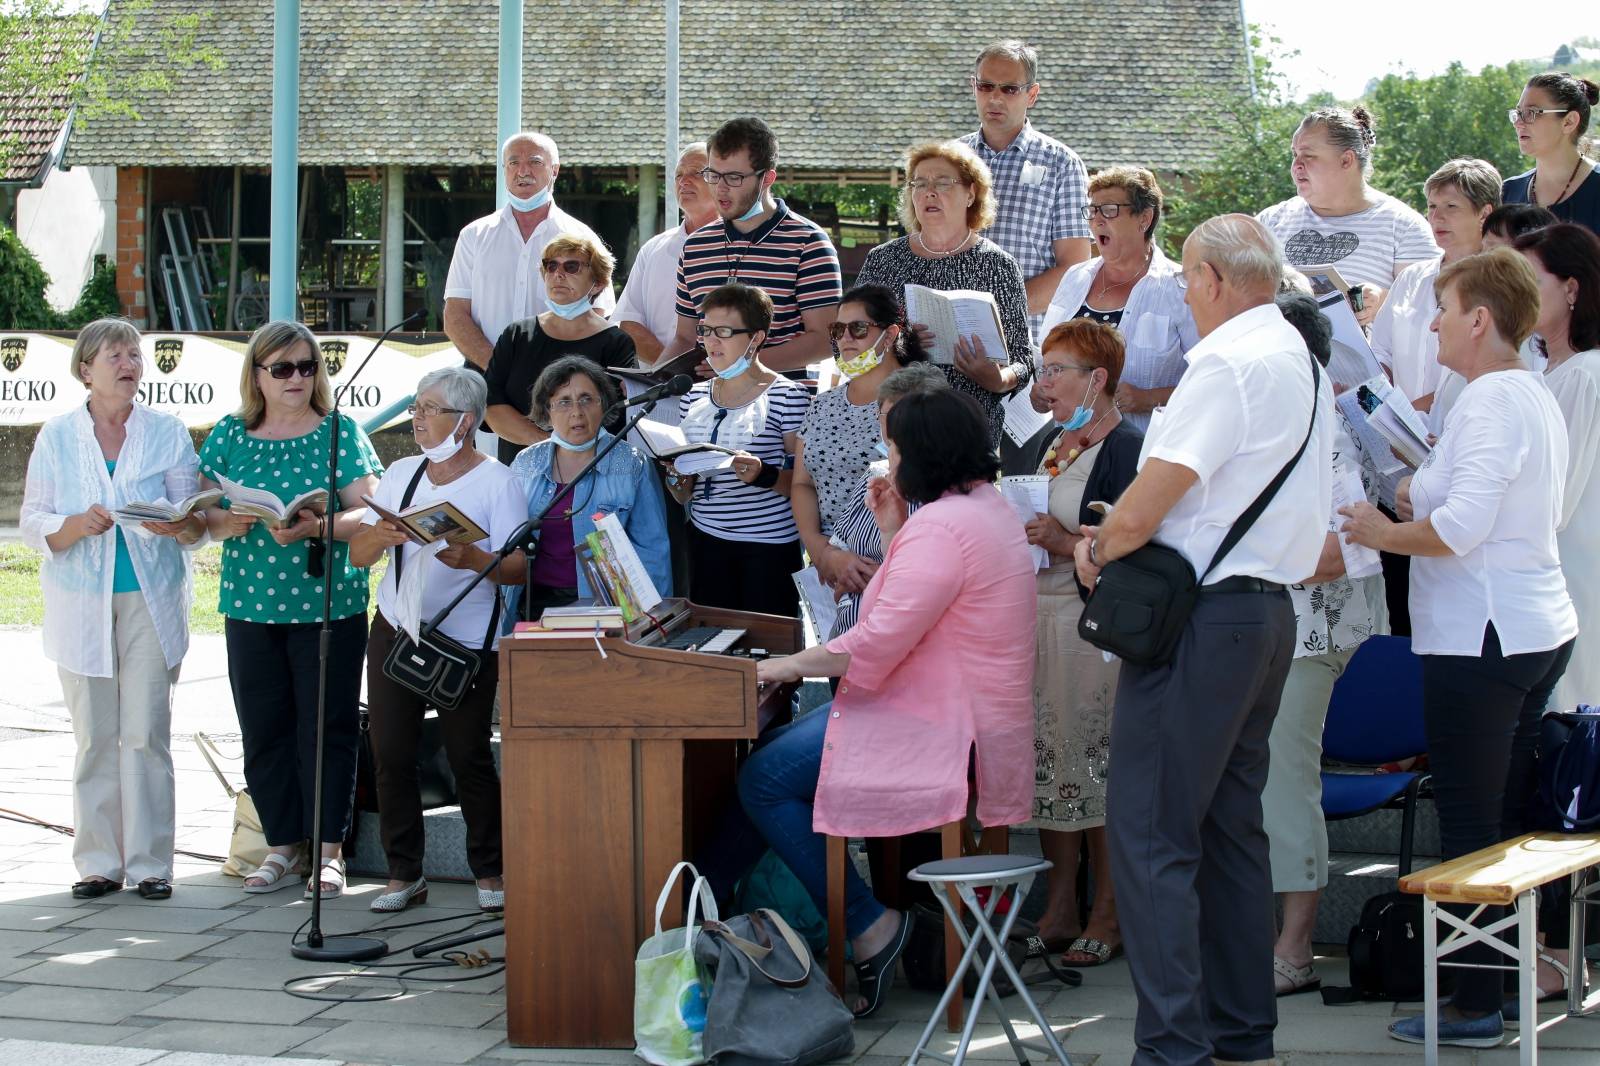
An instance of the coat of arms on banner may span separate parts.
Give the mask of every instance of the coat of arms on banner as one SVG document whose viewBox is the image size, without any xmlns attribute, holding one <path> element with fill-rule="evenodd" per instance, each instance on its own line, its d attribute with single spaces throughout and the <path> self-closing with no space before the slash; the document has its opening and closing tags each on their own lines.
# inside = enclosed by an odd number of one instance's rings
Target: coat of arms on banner
<svg viewBox="0 0 1600 1066">
<path fill-rule="evenodd" d="M 157 367 L 165 374 L 170 374 L 177 366 L 183 354 L 183 342 L 181 338 L 165 338 L 154 341 L 154 356 Z"/>
<path fill-rule="evenodd" d="M 24 361 L 27 351 L 27 337 L 11 337 L 9 338 L 0 338 L 0 361 L 8 372 L 16 372 Z"/>
<path fill-rule="evenodd" d="M 340 340 L 320 341 L 320 347 L 327 366 L 329 378 L 337 377 L 346 361 L 348 353 L 348 343 Z"/>
</svg>

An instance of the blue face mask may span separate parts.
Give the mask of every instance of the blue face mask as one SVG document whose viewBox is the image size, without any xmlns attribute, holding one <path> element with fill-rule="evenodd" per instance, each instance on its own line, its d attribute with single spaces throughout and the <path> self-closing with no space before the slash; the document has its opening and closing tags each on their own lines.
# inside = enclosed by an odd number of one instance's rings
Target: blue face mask
<svg viewBox="0 0 1600 1066">
<path fill-rule="evenodd" d="M 560 317 L 570 320 L 581 316 L 593 308 L 593 296 L 585 296 L 568 304 L 562 304 L 547 300 L 547 307 Z"/>
<path fill-rule="evenodd" d="M 1067 431 L 1074 431 L 1082 428 L 1087 425 L 1093 415 L 1092 407 L 1088 407 L 1081 404 L 1076 407 L 1072 416 L 1064 421 L 1055 421 L 1055 426 L 1059 429 Z M 1085 394 L 1084 401 L 1088 401 L 1094 387 L 1092 380 L 1090 386 Z"/>
<path fill-rule="evenodd" d="M 508 202 L 516 210 L 526 212 L 536 210 L 551 202 L 553 182 L 531 197 L 522 198 L 508 193 Z"/>
<path fill-rule="evenodd" d="M 737 361 L 726 368 L 714 371 L 720 379 L 729 380 L 736 378 L 746 372 L 752 363 L 753 359 L 751 351 L 751 345 L 747 345 L 746 351 Z"/>
<path fill-rule="evenodd" d="M 598 440 L 598 434 L 585 443 L 581 444 L 575 444 L 564 439 L 553 427 L 550 433 L 550 439 L 561 449 L 572 452 L 584 452 L 592 450 L 596 447 Z"/>
<path fill-rule="evenodd" d="M 751 207 L 735 221 L 742 222 L 750 220 L 762 213 L 764 209 L 762 196 L 759 192 Z"/>
<path fill-rule="evenodd" d="M 886 442 L 881 440 L 875 444 L 875 449 L 878 455 L 885 459 L 889 458 L 889 448 Z"/>
</svg>

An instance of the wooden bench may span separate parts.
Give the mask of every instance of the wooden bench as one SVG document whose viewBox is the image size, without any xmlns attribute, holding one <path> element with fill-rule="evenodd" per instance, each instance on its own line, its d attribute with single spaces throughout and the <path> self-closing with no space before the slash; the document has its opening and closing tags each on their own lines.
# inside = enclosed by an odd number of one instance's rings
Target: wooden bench
<svg viewBox="0 0 1600 1066">
<path fill-rule="evenodd" d="M 1441 963 L 1442 958 L 1476 943 L 1489 945 L 1516 962 L 1495 968 L 1517 971 L 1522 1032 L 1520 1058 L 1522 1066 L 1533 1066 L 1537 1061 L 1537 953 L 1536 922 L 1539 887 L 1567 878 L 1571 881 L 1570 916 L 1574 963 L 1567 1016 L 1583 1015 L 1593 1009 L 1584 984 L 1585 904 L 1600 904 L 1600 884 L 1587 876 L 1600 865 L 1600 834 L 1544 834 L 1527 834 L 1400 878 L 1400 891 L 1424 896 L 1425 1008 L 1425 1065 L 1436 1066 L 1438 1059 L 1438 965 L 1473 965 Z M 1473 924 L 1487 906 L 1515 906 L 1515 912 L 1481 928 Z M 1461 919 L 1438 907 L 1442 902 L 1473 906 L 1469 916 Z M 1440 943 L 1437 922 L 1451 930 Z"/>
</svg>

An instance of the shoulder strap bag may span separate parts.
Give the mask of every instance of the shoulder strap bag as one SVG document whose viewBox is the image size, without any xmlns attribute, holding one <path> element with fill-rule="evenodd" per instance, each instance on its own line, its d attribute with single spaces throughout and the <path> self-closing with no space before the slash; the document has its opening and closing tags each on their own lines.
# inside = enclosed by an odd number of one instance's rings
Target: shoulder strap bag
<svg viewBox="0 0 1600 1066">
<path fill-rule="evenodd" d="M 497 593 L 481 649 L 472 649 L 436 630 L 420 641 L 414 641 L 404 630 L 398 631 L 382 668 L 384 674 L 398 684 L 420 695 L 441 712 L 453 710 L 458 707 L 471 687 L 491 647 L 499 620 L 500 598 Z M 424 460 L 408 485 L 397 510 L 403 511 L 408 506 L 427 465 Z M 403 564 L 403 544 L 394 548 L 393 579 L 398 590 Z"/>
<path fill-rule="evenodd" d="M 1190 563 L 1178 550 L 1150 541 L 1124 557 L 1107 563 L 1078 620 L 1078 634 L 1090 645 L 1112 653 L 1127 662 L 1146 667 L 1162 666 L 1172 659 L 1205 579 L 1252 527 L 1285 482 L 1308 445 L 1315 423 L 1320 385 L 1320 366 L 1312 357 L 1313 401 L 1310 424 L 1298 450 L 1230 528 L 1205 571 L 1197 578 Z"/>
</svg>

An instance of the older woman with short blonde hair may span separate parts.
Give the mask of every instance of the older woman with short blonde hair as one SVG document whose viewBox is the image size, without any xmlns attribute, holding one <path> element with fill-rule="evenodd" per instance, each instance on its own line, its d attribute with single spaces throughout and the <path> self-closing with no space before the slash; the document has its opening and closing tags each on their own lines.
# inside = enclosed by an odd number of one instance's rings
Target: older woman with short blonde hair
<svg viewBox="0 0 1600 1066">
<path fill-rule="evenodd" d="M 992 445 L 998 446 L 1004 421 L 1001 399 L 1030 381 L 1031 346 L 1024 278 L 1014 258 L 979 233 L 995 219 L 992 174 L 972 149 L 958 140 L 919 145 L 908 151 L 901 215 L 909 235 L 872 249 L 857 277 L 857 285 L 878 284 L 896 293 L 903 314 L 905 286 L 911 283 L 938 290 L 980 290 L 993 294 L 1000 314 L 1006 351 L 989 353 L 975 337 L 957 339 L 954 365 L 942 367 L 954 387 L 974 397 L 985 412 Z M 913 322 L 910 327 L 931 340 L 926 325 Z"/>
<path fill-rule="evenodd" d="M 603 243 L 586 235 L 564 234 L 546 243 L 539 263 L 549 309 L 536 316 L 511 323 L 497 340 L 485 373 L 488 390 L 487 425 L 500 439 L 499 460 L 508 466 L 523 448 L 546 439 L 549 432 L 529 417 L 532 387 L 542 371 L 562 355 L 580 355 L 606 368 L 637 365 L 634 343 L 627 333 L 611 323 L 595 304 L 601 294 L 610 292 L 615 259 Z M 607 424 L 619 429 L 620 418 Z"/>
</svg>

